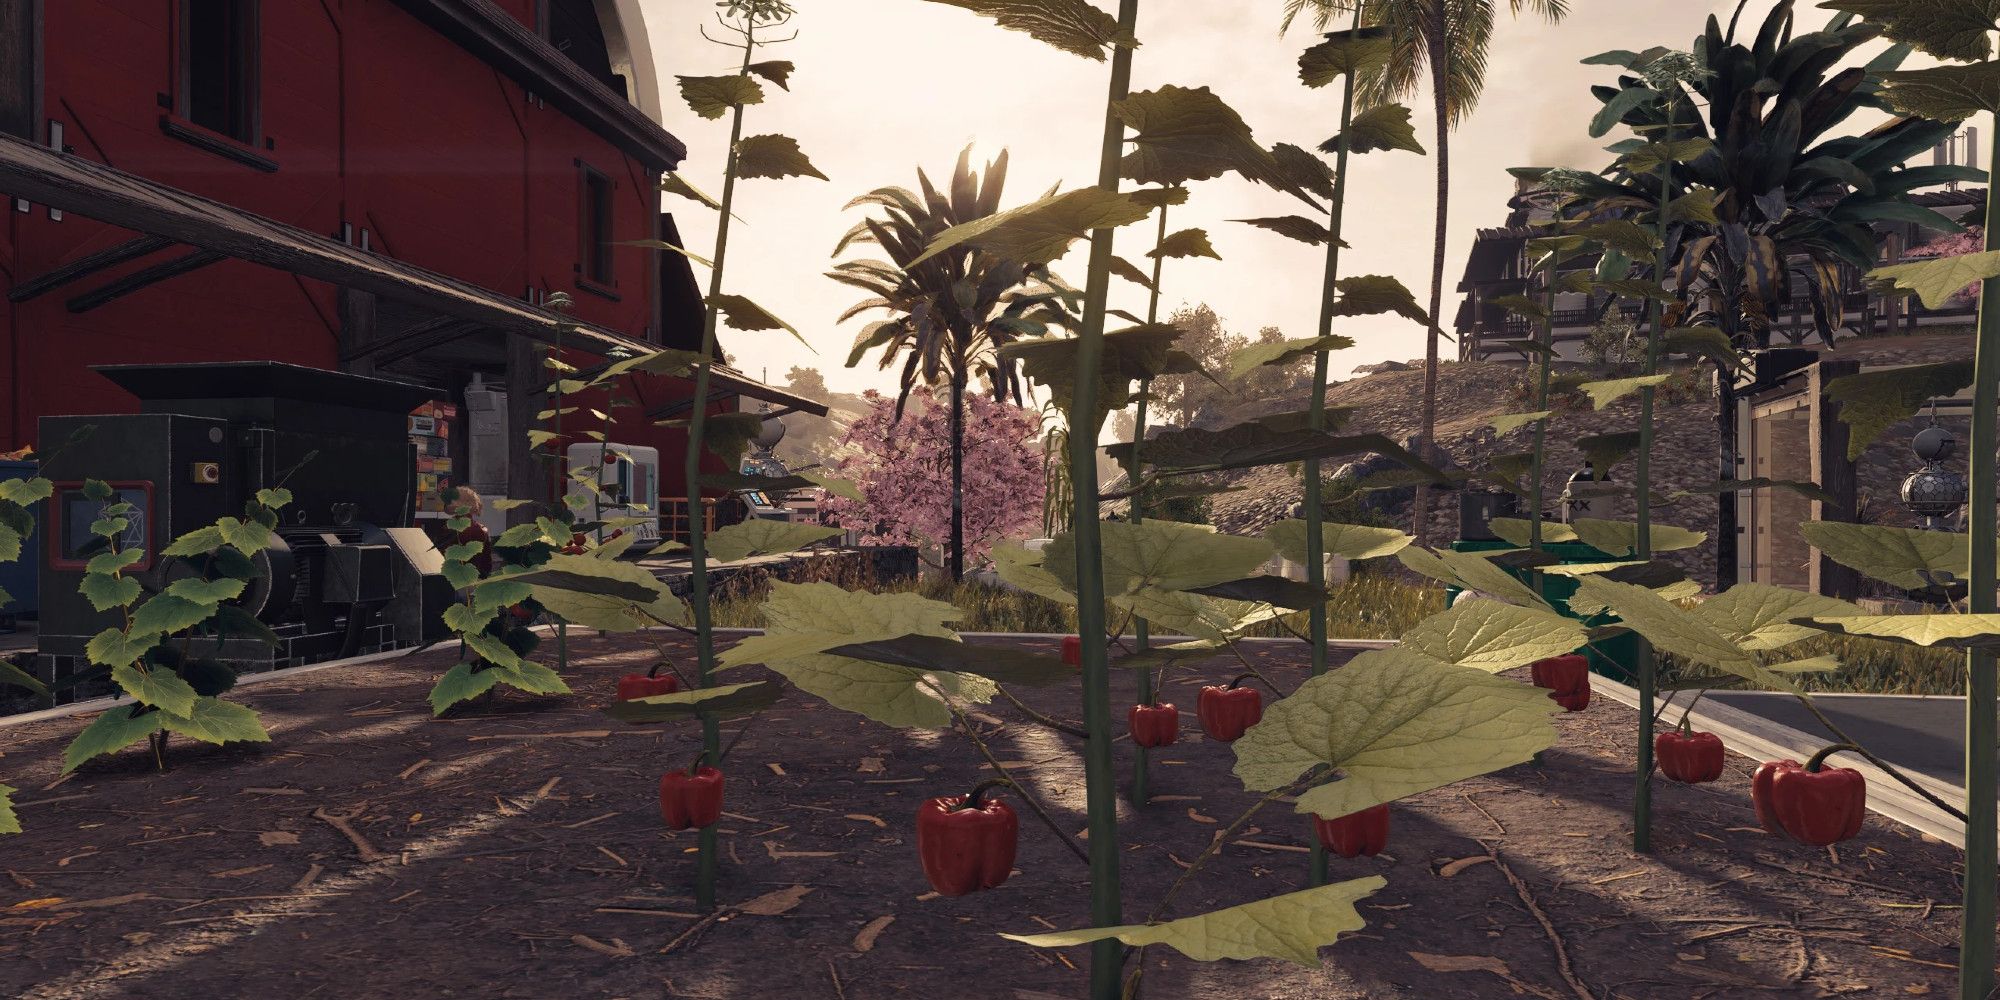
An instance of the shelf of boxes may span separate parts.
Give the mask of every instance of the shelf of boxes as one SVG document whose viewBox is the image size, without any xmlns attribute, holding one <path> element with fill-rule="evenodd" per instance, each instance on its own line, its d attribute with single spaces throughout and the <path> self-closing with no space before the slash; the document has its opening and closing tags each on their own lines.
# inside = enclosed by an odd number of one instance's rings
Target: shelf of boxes
<svg viewBox="0 0 2000 1000">
<path fill-rule="evenodd" d="M 459 414 L 454 404 L 432 402 L 420 406 L 409 415 L 409 436 L 416 449 L 416 516 L 420 519 L 436 519 L 446 517 L 446 501 L 452 494 L 456 486 L 449 447 L 453 424 Z"/>
</svg>

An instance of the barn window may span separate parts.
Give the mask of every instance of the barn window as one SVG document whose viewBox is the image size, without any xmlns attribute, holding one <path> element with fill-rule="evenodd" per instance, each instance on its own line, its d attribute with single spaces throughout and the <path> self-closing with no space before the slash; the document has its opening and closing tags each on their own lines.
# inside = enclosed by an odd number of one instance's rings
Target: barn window
<svg viewBox="0 0 2000 1000">
<path fill-rule="evenodd" d="M 585 279 L 598 285 L 609 286 L 613 284 L 612 249 L 612 218 L 614 186 L 610 177 L 586 165 L 579 164 L 581 182 L 579 272 Z"/>
<path fill-rule="evenodd" d="M 244 143 L 254 143 L 258 130 L 258 24 L 259 0 L 181 0 L 181 35 L 180 114 L 193 124 Z"/>
</svg>

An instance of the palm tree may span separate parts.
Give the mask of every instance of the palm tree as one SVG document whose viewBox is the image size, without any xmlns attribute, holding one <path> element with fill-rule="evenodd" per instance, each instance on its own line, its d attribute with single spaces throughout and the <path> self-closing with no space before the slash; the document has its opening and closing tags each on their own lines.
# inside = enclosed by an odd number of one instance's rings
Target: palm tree
<svg viewBox="0 0 2000 1000">
<path fill-rule="evenodd" d="M 862 220 L 843 237 L 833 253 L 837 257 L 854 244 L 876 244 L 889 259 L 850 260 L 837 264 L 828 276 L 870 294 L 839 317 L 841 322 L 879 308 L 892 316 L 866 326 L 856 340 L 846 364 L 854 368 L 869 352 L 880 349 L 882 370 L 902 359 L 895 418 L 900 420 L 910 395 L 919 386 L 948 385 L 950 391 L 952 514 L 947 566 L 955 582 L 964 572 L 963 501 L 964 395 L 974 375 L 985 376 L 997 400 L 1022 402 L 1022 386 L 1012 363 L 998 358 L 997 350 L 1012 341 L 1044 334 L 1050 325 L 1067 325 L 1067 290 L 1042 265 L 1029 265 L 972 249 L 954 249 L 909 266 L 948 228 L 998 214 L 1009 156 L 1004 150 L 986 167 L 984 177 L 971 168 L 969 147 L 960 155 L 947 194 L 938 191 L 919 169 L 920 195 L 900 187 L 883 187 L 855 199 L 846 207 L 877 206 L 883 215 Z"/>
<path fill-rule="evenodd" d="M 1329 28 L 1337 15 L 1352 13 L 1359 2 L 1363 24 L 1387 28 L 1393 43 L 1390 62 L 1382 71 L 1359 81 L 1358 106 L 1360 110 L 1413 97 L 1426 82 L 1429 86 L 1435 119 L 1436 183 L 1434 243 L 1429 303 L 1430 327 L 1426 336 L 1426 358 L 1418 455 L 1433 460 L 1432 442 L 1436 425 L 1440 330 L 1437 324 L 1442 307 L 1449 203 L 1450 133 L 1468 117 L 1483 92 L 1496 0 L 1285 0 L 1284 28 L 1309 11 L 1318 30 Z M 1568 0 L 1505 0 L 1515 17 L 1529 11 L 1556 24 L 1568 13 Z M 1417 545 L 1429 544 L 1429 484 L 1418 485 L 1413 514 Z"/>
</svg>

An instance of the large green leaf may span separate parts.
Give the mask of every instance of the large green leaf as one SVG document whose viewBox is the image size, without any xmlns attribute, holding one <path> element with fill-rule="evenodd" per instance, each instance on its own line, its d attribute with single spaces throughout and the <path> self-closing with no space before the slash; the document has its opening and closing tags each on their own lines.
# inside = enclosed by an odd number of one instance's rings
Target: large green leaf
<svg viewBox="0 0 2000 1000">
<path fill-rule="evenodd" d="M 192 711 L 198 694 L 190 685 L 170 669 L 157 666 L 143 670 L 132 664 L 113 665 L 110 677 L 128 696 L 141 703 L 175 715 L 184 715 Z"/>
<path fill-rule="evenodd" d="M 12 798 L 13 793 L 17 791 L 15 787 L 0 783 L 0 835 L 20 834 L 23 829 L 19 821 Z"/>
<path fill-rule="evenodd" d="M 1949 122 L 1959 122 L 1981 113 L 2000 109 L 2000 63 L 1982 62 L 1969 65 L 1949 65 L 1911 71 L 1888 73 L 1880 96 L 1890 107 L 1902 113 Z"/>
<path fill-rule="evenodd" d="M 990 555 L 1001 580 L 1014 587 L 1063 604 L 1074 605 L 1078 602 L 1075 594 L 1058 576 L 1043 565 L 1045 555 L 1044 551 L 1031 551 L 1010 543 L 1002 543 L 992 548 Z"/>
<path fill-rule="evenodd" d="M 532 583 L 534 600 L 569 624 L 615 632 L 630 632 L 659 625 L 662 621 L 681 624 L 686 616 L 684 604 L 648 570 L 631 562 L 597 559 L 590 556 L 555 554 L 539 567 L 518 575 L 498 578 L 502 581 Z"/>
<path fill-rule="evenodd" d="M 1525 547 L 1529 545 L 1532 526 L 1528 520 L 1513 518 L 1494 518 L 1489 523 L 1489 529 L 1497 536 L 1516 546 Z M 1550 543 L 1573 541 L 1577 539 L 1576 532 L 1565 523 L 1543 520 L 1542 525 L 1543 542 Z"/>
<path fill-rule="evenodd" d="M 724 293 L 709 296 L 705 302 L 717 311 L 723 323 L 732 329 L 748 332 L 756 332 L 781 329 L 789 333 L 811 350 L 810 345 L 795 327 L 776 316 L 749 298 L 741 295 Z"/>
<path fill-rule="evenodd" d="M 1151 925 L 1127 925 L 1028 935 L 1000 935 L 1005 938 L 1038 947 L 1069 947 L 1113 938 L 1129 946 L 1164 944 L 1198 961 L 1235 960 L 1269 957 L 1316 969 L 1320 967 L 1318 948 L 1334 943 L 1340 934 L 1362 929 L 1366 924 L 1355 904 L 1387 884 L 1382 876 L 1369 876 L 1281 895 L 1204 914 Z"/>
<path fill-rule="evenodd" d="M 752 519 L 718 529 L 707 540 L 707 554 L 717 562 L 731 562 L 758 556 L 788 552 L 843 534 L 842 528 L 810 524 L 758 519 Z"/>
<path fill-rule="evenodd" d="M 1528 608 L 1549 609 L 1547 603 L 1524 583 L 1480 553 L 1429 550 L 1412 545 L 1395 552 L 1398 560 L 1414 571 L 1442 582 Z"/>
<path fill-rule="evenodd" d="M 1639 528 L 1636 523 L 1590 518 L 1574 518 L 1570 523 L 1579 540 L 1611 556 L 1620 557 L 1637 552 Z M 1697 548 L 1707 540 L 1707 533 L 1654 522 L 1649 527 L 1651 550 L 1656 553 Z"/>
<path fill-rule="evenodd" d="M 1110 521 L 1099 524 L 1105 595 L 1110 596 L 1129 594 L 1146 587 L 1173 591 L 1193 589 L 1240 579 L 1252 573 L 1272 556 L 1270 543 L 1257 539 L 1221 534 L 1208 526 L 1150 519 L 1140 523 Z M 1065 534 L 1044 547 L 1043 567 L 1072 591 L 1077 559 L 1073 536 Z"/>
<path fill-rule="evenodd" d="M 1411 543 L 1413 537 L 1395 528 L 1321 522 L 1323 552 L 1353 560 L 1359 560 L 1391 556 Z M 1309 523 L 1296 518 L 1276 521 L 1264 530 L 1263 535 L 1285 559 L 1302 564 L 1308 562 L 1307 545 L 1309 537 Z"/>
<path fill-rule="evenodd" d="M 1505 435 L 1526 425 L 1547 419 L 1553 415 L 1552 410 L 1504 414 L 1492 418 L 1489 422 L 1496 434 Z"/>
<path fill-rule="evenodd" d="M 531 694 L 566 694 L 572 692 L 565 681 L 552 669 L 540 663 L 523 659 L 511 664 L 494 666 L 483 672 L 494 674 L 494 680 Z"/>
<path fill-rule="evenodd" d="M 704 119 L 719 119 L 732 108 L 762 103 L 765 95 L 761 85 L 749 76 L 733 74 L 724 76 L 677 76 L 683 99 L 694 112 Z"/>
<path fill-rule="evenodd" d="M 1350 153 L 1361 154 L 1381 150 L 1404 150 L 1422 155 L 1427 152 L 1417 138 L 1411 122 L 1411 110 L 1399 104 L 1383 104 L 1354 115 L 1346 131 L 1327 140 L 1318 147 L 1328 153 L 1338 152 L 1344 136 L 1350 144 Z"/>
<path fill-rule="evenodd" d="M 606 714 L 620 721 L 637 724 L 675 721 L 703 716 L 720 720 L 753 714 L 773 704 L 783 695 L 783 685 L 772 681 L 756 681 L 687 690 L 635 699 L 615 701 L 602 709 Z"/>
<path fill-rule="evenodd" d="M 1531 664 L 1536 660 L 1569 654 L 1586 645 L 1588 631 L 1579 621 L 1548 611 L 1481 599 L 1461 600 L 1443 613 L 1432 615 L 1401 636 L 1402 646 L 1445 663 L 1496 673 Z"/>
<path fill-rule="evenodd" d="M 1100 410 L 1120 409 L 1132 401 L 1133 383 L 1168 373 L 1175 367 L 1176 353 L 1172 348 L 1182 331 L 1170 324 L 1148 324 L 1106 333 L 1102 340 L 1098 401 Z M 1052 336 L 1012 342 L 998 352 L 1002 360 L 1019 362 L 1023 374 L 1032 381 L 1048 388 L 1057 404 L 1068 409 L 1074 396 L 1078 338 Z"/>
<path fill-rule="evenodd" d="M 1595 576 L 1579 577 L 1578 598 L 1603 604 L 1619 617 L 1622 624 L 1642 634 L 1656 649 L 1744 678 L 1758 687 L 1789 692 L 1798 690 L 1786 677 L 1759 665 L 1753 655 L 1707 621 L 1672 604 L 1656 592 L 1641 586 L 1611 581 Z"/>
<path fill-rule="evenodd" d="M 1903 589 L 1923 589 L 1965 579 L 1969 572 L 1970 542 L 1967 534 L 1885 526 L 1813 521 L 1799 525 L 1804 539 L 1824 555 L 1867 576 Z"/>
<path fill-rule="evenodd" d="M 796 69 L 796 65 L 788 60 L 772 60 L 749 64 L 744 68 L 749 72 L 765 79 L 789 91 L 789 77 Z"/>
<path fill-rule="evenodd" d="M 0 500 L 25 507 L 46 499 L 53 495 L 53 485 L 47 478 L 31 477 L 0 481 Z"/>
<path fill-rule="evenodd" d="M 1270 574 L 1258 574 L 1241 579 L 1188 589 L 1186 593 L 1251 605 L 1266 605 L 1289 611 L 1303 611 L 1326 603 L 1330 597 L 1325 590 L 1302 581 L 1296 581 Z"/>
<path fill-rule="evenodd" d="M 143 589 L 136 578 L 100 573 L 86 573 L 79 587 L 79 591 L 97 611 L 106 611 L 112 608 L 128 606 L 140 598 Z"/>
<path fill-rule="evenodd" d="M 1315 246 L 1324 245 L 1332 235 L 1327 226 L 1315 220 L 1297 215 L 1269 217 L 1229 220 L 1269 230 L 1285 237 Z"/>
<path fill-rule="evenodd" d="M 1941 59 L 1968 60 L 1984 58 L 1990 51 L 1990 36 L 2000 21 L 2000 0 L 1829 0 L 1818 5 L 1823 9 L 1852 12 L 1882 25 L 1885 33 L 1892 40 L 1909 44 Z"/>
<path fill-rule="evenodd" d="M 1793 620 L 1792 625 L 1811 634 L 1826 633 L 1865 637 L 1903 644 L 1929 647 L 1938 646 L 1963 649 L 2000 647 L 2000 614 L 1946 614 L 1803 616 Z"/>
<path fill-rule="evenodd" d="M 724 669 L 760 662 L 833 706 L 897 728 L 945 728 L 953 719 L 947 707 L 924 681 L 925 672 L 907 667 L 832 655 L 828 650 L 853 644 L 893 639 L 912 634 L 953 638 L 943 623 L 960 617 L 957 608 L 910 593 L 851 592 L 827 583 L 791 584 L 776 581 L 763 610 L 767 633 L 748 638 L 720 654 Z M 948 690 L 973 701 L 989 701 L 996 689 L 989 680 L 950 674 Z"/>
<path fill-rule="evenodd" d="M 452 705 L 477 697 L 494 687 L 499 678 L 491 668 L 474 671 L 476 664 L 460 661 L 437 680 L 428 698 L 435 715 L 440 715 Z"/>
<path fill-rule="evenodd" d="M 1235 772 L 1249 790 L 1269 792 L 1287 787 L 1318 767 L 1339 771 L 1341 780 L 1317 786 L 1297 796 L 1296 812 L 1339 817 L 1529 760 L 1536 752 L 1554 745 L 1558 737 L 1549 715 L 1560 710 L 1544 691 L 1476 670 L 1445 664 L 1412 650 L 1396 647 L 1362 653 L 1339 670 L 1306 680 L 1295 693 L 1270 704 L 1260 722 L 1235 743 Z"/>
<path fill-rule="evenodd" d="M 1325 40 L 1306 50 L 1299 58 L 1299 76 L 1305 85 L 1312 88 L 1324 87 L 1345 75 L 1352 74 L 1358 78 L 1367 76 L 1385 67 L 1394 54 L 1394 41 L 1385 28 L 1371 27 L 1352 31 L 1344 31 L 1328 34 Z"/>
<path fill-rule="evenodd" d="M 1760 477 L 1747 480 L 1729 480 L 1692 486 L 1669 494 L 1669 499 L 1677 499 L 1684 496 L 1699 495 L 1713 495 L 1760 489 L 1782 489 L 1794 492 L 1813 500 L 1832 501 L 1831 495 L 1818 485 L 1810 482 L 1781 480 Z"/>
<path fill-rule="evenodd" d="M 1829 382 L 1824 391 L 1827 398 L 1840 403 L 1839 416 L 1850 428 L 1847 456 L 1850 460 L 1859 460 L 1871 443 L 1890 427 L 1917 414 L 1924 405 L 1935 398 L 1949 398 L 1973 382 L 1973 366 L 1970 360 L 1876 370 L 1839 377 Z M 2000 263 L 2000 252 L 1994 252 L 1996 263 Z"/>
<path fill-rule="evenodd" d="M 1576 388 L 1590 396 L 1595 410 L 1601 410 L 1627 395 L 1648 387 L 1656 387 L 1671 379 L 1671 374 L 1652 375 L 1581 383 Z"/>
<path fill-rule="evenodd" d="M 1185 634 L 1205 642 L 1220 643 L 1241 638 L 1253 628 L 1283 617 L 1290 612 L 1274 604 L 1209 596 L 1190 591 L 1175 591 L 1146 587 L 1132 593 L 1110 597 L 1111 604 L 1151 623 L 1157 632 Z"/>
<path fill-rule="evenodd" d="M 2000 275 L 2000 250 L 1937 258 L 1879 268 L 1867 273 L 1870 280 L 1897 291 L 1915 293 L 1927 308 L 1941 308 L 1968 285 Z M 1865 374 L 1892 374 L 1887 372 Z"/>
<path fill-rule="evenodd" d="M 130 630 L 137 632 L 155 632 L 172 635 L 205 621 L 215 613 L 217 602 L 199 603 L 166 591 L 154 596 L 139 605 L 131 621 Z"/>
<path fill-rule="evenodd" d="M 1167 85 L 1154 90 L 1137 92 L 1110 104 L 1110 111 L 1131 130 L 1127 138 L 1136 147 L 1123 158 L 1122 176 L 1141 184 L 1171 186 L 1218 177 L 1233 170 L 1253 182 L 1271 176 L 1277 165 L 1271 153 L 1256 142 L 1250 128 L 1235 110 L 1206 87 L 1194 88 Z"/>
<path fill-rule="evenodd" d="M 1100 228 L 1114 228 L 1145 220 L 1152 211 L 1128 194 L 1088 187 L 1050 196 L 1023 206 L 955 226 L 938 235 L 918 258 L 905 265 L 906 272 L 935 255 L 961 246 L 987 251 L 999 257 L 1031 264 L 1047 264 L 1064 255 L 1075 241 Z"/>
<path fill-rule="evenodd" d="M 1117 19 L 1083 0 L 931 0 L 994 19 L 1000 27 L 1025 33 L 1031 37 L 1069 53 L 1101 61 L 1112 46 L 1136 47 L 1139 43 L 1120 28 Z"/>
<path fill-rule="evenodd" d="M 1148 258 L 1167 259 L 1180 259 L 1194 257 L 1206 257 L 1219 260 L 1223 259 L 1214 249 L 1205 230 L 1198 228 L 1191 228 L 1178 231 L 1168 236 L 1154 249 L 1147 253 Z"/>
<path fill-rule="evenodd" d="M 97 634 L 86 645 L 86 655 L 92 663 L 108 666 L 131 665 L 160 642 L 161 634 L 156 632 L 129 633 L 120 628 L 109 628 Z"/>
<path fill-rule="evenodd" d="M 161 713 L 154 711 L 134 717 L 133 713 L 139 706 L 121 705 L 105 711 L 76 736 L 65 749 L 63 773 L 68 773 L 92 758 L 120 750 L 162 729 Z"/>
<path fill-rule="evenodd" d="M 1637 431 L 1607 433 L 1578 438 L 1573 442 L 1591 465 L 1597 479 L 1604 479 L 1612 468 L 1634 453 L 1638 447 L 1640 435 Z"/>
<path fill-rule="evenodd" d="M 1034 654 L 1009 647 L 969 643 L 934 635 L 912 634 L 891 639 L 853 643 L 828 649 L 828 654 L 907 667 L 922 671 L 972 674 L 1001 683 L 1034 686 L 1050 686 L 1072 682 L 1076 672 L 1060 658 Z"/>
<path fill-rule="evenodd" d="M 1861 615 L 1862 609 L 1845 601 L 1761 583 L 1739 583 L 1723 593 L 1696 605 L 1692 614 L 1747 651 L 1755 652 L 1777 649 L 1816 635 L 1813 629 L 1794 624 L 1797 618 Z"/>
<path fill-rule="evenodd" d="M 1235 378 L 1241 378 L 1257 368 L 1265 366 L 1284 366 L 1322 351 L 1343 350 L 1354 346 L 1353 339 L 1340 335 L 1322 337 L 1255 343 L 1231 353 L 1228 360 L 1230 375 Z"/>
<path fill-rule="evenodd" d="M 36 677 L 28 673 L 8 660 L 0 659 L 0 687 L 11 686 L 18 687 L 32 692 L 43 697 L 48 697 L 51 689 Z"/>
<path fill-rule="evenodd" d="M 1286 464 L 1313 458 L 1328 458 L 1371 453 L 1393 459 L 1430 481 L 1443 481 L 1445 475 L 1379 433 L 1341 436 L 1262 418 L 1216 431 L 1196 427 L 1177 430 L 1146 440 L 1144 460 L 1159 472 L 1172 475 Z M 1132 448 L 1128 443 L 1106 446 L 1103 451 L 1122 465 L 1129 465 Z"/>
<path fill-rule="evenodd" d="M 1334 316 L 1355 316 L 1391 313 L 1403 316 L 1426 326 L 1430 325 L 1429 313 L 1418 304 L 1413 293 L 1396 278 L 1384 275 L 1360 275 L 1337 279 L 1336 286 L 1341 294 L 1334 307 Z"/>
<path fill-rule="evenodd" d="M 693 200 L 713 210 L 720 210 L 721 206 L 720 202 L 695 186 L 676 173 L 669 172 L 662 178 L 661 187 L 662 192 Z"/>
<path fill-rule="evenodd" d="M 736 165 L 739 179 L 765 178 L 774 179 L 802 176 L 828 180 L 826 176 L 815 167 L 794 138 L 778 133 L 747 137 L 739 141 L 736 148 Z"/>
<path fill-rule="evenodd" d="M 255 711 L 245 706 L 213 697 L 201 697 L 186 714 L 162 711 L 160 724 L 168 730 L 200 741 L 218 745 L 230 742 L 269 742 L 270 738 Z"/>
</svg>

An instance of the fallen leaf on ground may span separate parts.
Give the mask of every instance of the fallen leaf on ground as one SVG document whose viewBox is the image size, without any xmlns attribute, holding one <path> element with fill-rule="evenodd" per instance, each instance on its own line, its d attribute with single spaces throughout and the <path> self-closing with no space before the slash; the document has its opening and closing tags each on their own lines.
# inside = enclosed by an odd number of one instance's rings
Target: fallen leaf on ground
<svg viewBox="0 0 2000 1000">
<path fill-rule="evenodd" d="M 1213 824 L 1217 822 L 1215 818 L 1201 814 L 1193 807 L 1189 807 L 1187 811 L 1188 818 L 1197 822 L 1209 824 Z"/>
<path fill-rule="evenodd" d="M 260 844 L 266 847 L 288 845 L 296 845 L 300 843 L 299 835 L 293 832 L 285 831 L 267 831 L 259 834 Z"/>
<path fill-rule="evenodd" d="M 611 957 L 632 957 L 637 954 L 621 940 L 614 938 L 612 944 L 606 944 L 581 933 L 570 936 L 570 941 L 589 950 Z"/>
<path fill-rule="evenodd" d="M 753 915 L 766 916 L 780 915 L 797 907 L 805 896 L 814 890 L 811 886 L 795 885 L 785 889 L 777 890 L 754 898 L 736 907 L 739 911 Z"/>
<path fill-rule="evenodd" d="M 10 908 L 17 909 L 34 909 L 51 907 L 63 902 L 65 897 L 46 897 L 44 898 L 26 900 L 15 904 Z"/>
<path fill-rule="evenodd" d="M 787 776 L 785 769 L 778 763 L 772 762 L 765 765 L 771 770 L 774 775 L 779 776 Z"/>
<path fill-rule="evenodd" d="M 892 915 L 885 915 L 873 919 L 860 930 L 852 941 L 852 950 L 865 953 L 872 949 L 878 937 L 896 918 Z"/>
<path fill-rule="evenodd" d="M 1439 876 L 1445 878 L 1451 878 L 1468 868 L 1481 863 L 1493 861 L 1492 857 L 1485 855 L 1457 859 L 1444 865 L 1437 871 Z"/>
<path fill-rule="evenodd" d="M 875 825 L 879 828 L 887 828 L 887 823 L 879 817 L 866 814 L 852 813 L 854 814 L 846 814 L 844 818 L 852 820 L 871 823 Z"/>
<path fill-rule="evenodd" d="M 1512 978 L 1510 968 L 1501 960 L 1488 956 L 1451 956 L 1414 952 L 1408 953 L 1412 959 L 1432 972 L 1470 972 L 1483 971 L 1507 978 Z"/>
</svg>

